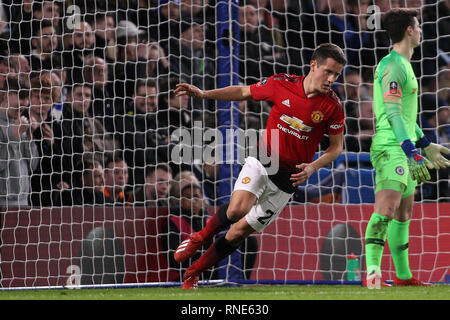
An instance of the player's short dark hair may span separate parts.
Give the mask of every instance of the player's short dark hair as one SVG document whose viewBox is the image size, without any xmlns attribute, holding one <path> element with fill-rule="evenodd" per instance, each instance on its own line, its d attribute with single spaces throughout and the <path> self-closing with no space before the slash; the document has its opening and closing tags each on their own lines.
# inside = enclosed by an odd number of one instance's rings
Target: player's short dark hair
<svg viewBox="0 0 450 320">
<path fill-rule="evenodd" d="M 311 60 L 316 60 L 319 65 L 325 62 L 327 58 L 330 58 L 342 65 L 346 65 L 347 61 L 345 55 L 345 54 L 342 49 L 338 46 L 334 44 L 330 43 L 323 43 L 316 48 L 312 56 Z"/>
<path fill-rule="evenodd" d="M 415 22 L 414 18 L 418 16 L 417 10 L 412 8 L 396 8 L 390 10 L 385 14 L 383 22 L 384 27 L 393 43 L 398 43 L 404 38 L 406 30 L 408 26 L 414 27 Z"/>
</svg>

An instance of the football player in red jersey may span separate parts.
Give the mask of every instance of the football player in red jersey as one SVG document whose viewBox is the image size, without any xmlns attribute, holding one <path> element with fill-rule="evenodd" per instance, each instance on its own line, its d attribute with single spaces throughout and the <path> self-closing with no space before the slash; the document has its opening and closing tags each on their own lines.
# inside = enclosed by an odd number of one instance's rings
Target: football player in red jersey
<svg viewBox="0 0 450 320">
<path fill-rule="evenodd" d="M 297 187 L 308 179 L 313 173 L 337 158 L 343 150 L 344 113 L 343 106 L 331 88 L 332 84 L 338 79 L 346 63 L 345 56 L 341 48 L 333 44 L 326 43 L 317 47 L 311 59 L 310 70 L 306 76 L 299 76 L 283 74 L 277 74 L 250 86 L 234 86 L 204 91 L 192 85 L 185 83 L 178 84 L 174 94 L 178 96 L 188 95 L 195 98 L 234 101 L 250 100 L 248 99 L 271 101 L 273 104 L 264 133 L 263 146 L 270 157 L 278 157 L 278 172 L 269 174 L 263 164 L 257 159 L 253 157 L 246 158 L 234 188 L 228 208 L 219 210 L 209 221 L 203 229 L 180 244 L 174 255 L 175 260 L 181 262 L 189 258 L 206 242 L 210 240 L 221 231 L 231 226 L 224 236 L 218 238 L 201 257 L 187 269 L 184 278 L 183 290 L 196 288 L 201 273 L 232 253 L 254 231 L 260 232 L 276 218 L 288 202 Z M 329 147 L 318 159 L 312 161 L 325 132 L 329 137 Z M 278 142 L 272 144 L 271 134 L 278 136 Z"/>
</svg>

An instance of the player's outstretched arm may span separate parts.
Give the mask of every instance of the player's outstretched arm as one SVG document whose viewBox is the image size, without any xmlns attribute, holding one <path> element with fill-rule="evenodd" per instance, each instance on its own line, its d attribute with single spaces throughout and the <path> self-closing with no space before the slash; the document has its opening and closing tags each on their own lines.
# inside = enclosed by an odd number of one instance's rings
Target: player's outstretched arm
<svg viewBox="0 0 450 320">
<path fill-rule="evenodd" d="M 300 185 L 306 181 L 314 172 L 327 165 L 333 161 L 342 153 L 343 147 L 343 133 L 335 135 L 329 135 L 330 144 L 324 154 L 314 161 L 310 163 L 303 163 L 295 167 L 299 170 L 299 173 L 293 174 L 291 176 L 292 186 L 296 187 Z"/>
<path fill-rule="evenodd" d="M 234 101 L 239 101 L 251 99 L 252 97 L 249 86 L 229 86 L 224 88 L 209 90 L 202 90 L 193 85 L 185 83 L 179 83 L 177 87 L 174 92 L 176 96 L 180 96 L 187 95 L 199 99 L 209 99 L 213 100 Z"/>
</svg>

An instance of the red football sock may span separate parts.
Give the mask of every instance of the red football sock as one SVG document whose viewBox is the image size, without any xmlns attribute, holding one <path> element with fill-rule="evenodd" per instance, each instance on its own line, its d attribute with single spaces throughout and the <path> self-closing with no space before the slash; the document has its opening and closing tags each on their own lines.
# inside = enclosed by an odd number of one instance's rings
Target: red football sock
<svg viewBox="0 0 450 320">
<path fill-rule="evenodd" d="M 221 231 L 227 228 L 232 223 L 228 219 L 226 215 L 227 207 L 228 209 L 228 203 L 227 205 L 221 206 L 219 210 L 215 213 L 211 219 L 209 219 L 206 225 L 199 233 L 199 234 L 204 240 L 206 242 L 210 240 L 217 234 Z"/>
<path fill-rule="evenodd" d="M 195 262 L 188 268 L 187 273 L 192 271 L 197 275 L 199 275 L 212 266 L 219 262 L 220 260 L 216 250 L 215 249 L 215 244 L 213 243 L 203 255 Z"/>
<path fill-rule="evenodd" d="M 229 255 L 233 252 L 238 248 L 231 245 L 225 238 L 225 236 L 222 236 L 212 244 L 204 254 L 194 263 L 192 265 L 188 270 L 192 272 L 193 270 L 197 276 L 204 271 L 215 265 L 215 264 L 223 259 Z"/>
</svg>

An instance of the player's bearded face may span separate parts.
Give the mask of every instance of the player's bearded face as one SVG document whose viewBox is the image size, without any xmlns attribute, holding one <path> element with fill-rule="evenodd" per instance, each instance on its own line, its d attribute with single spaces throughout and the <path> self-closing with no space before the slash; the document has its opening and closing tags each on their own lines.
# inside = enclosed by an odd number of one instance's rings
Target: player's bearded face
<svg viewBox="0 0 450 320">
<path fill-rule="evenodd" d="M 319 92 L 324 93 L 328 92 L 333 84 L 339 77 L 344 67 L 342 64 L 340 64 L 331 58 L 327 58 L 325 61 L 319 64 L 317 61 L 311 61 L 311 69 L 313 77 L 313 81 L 311 82 L 315 84 L 315 90 Z"/>
</svg>

